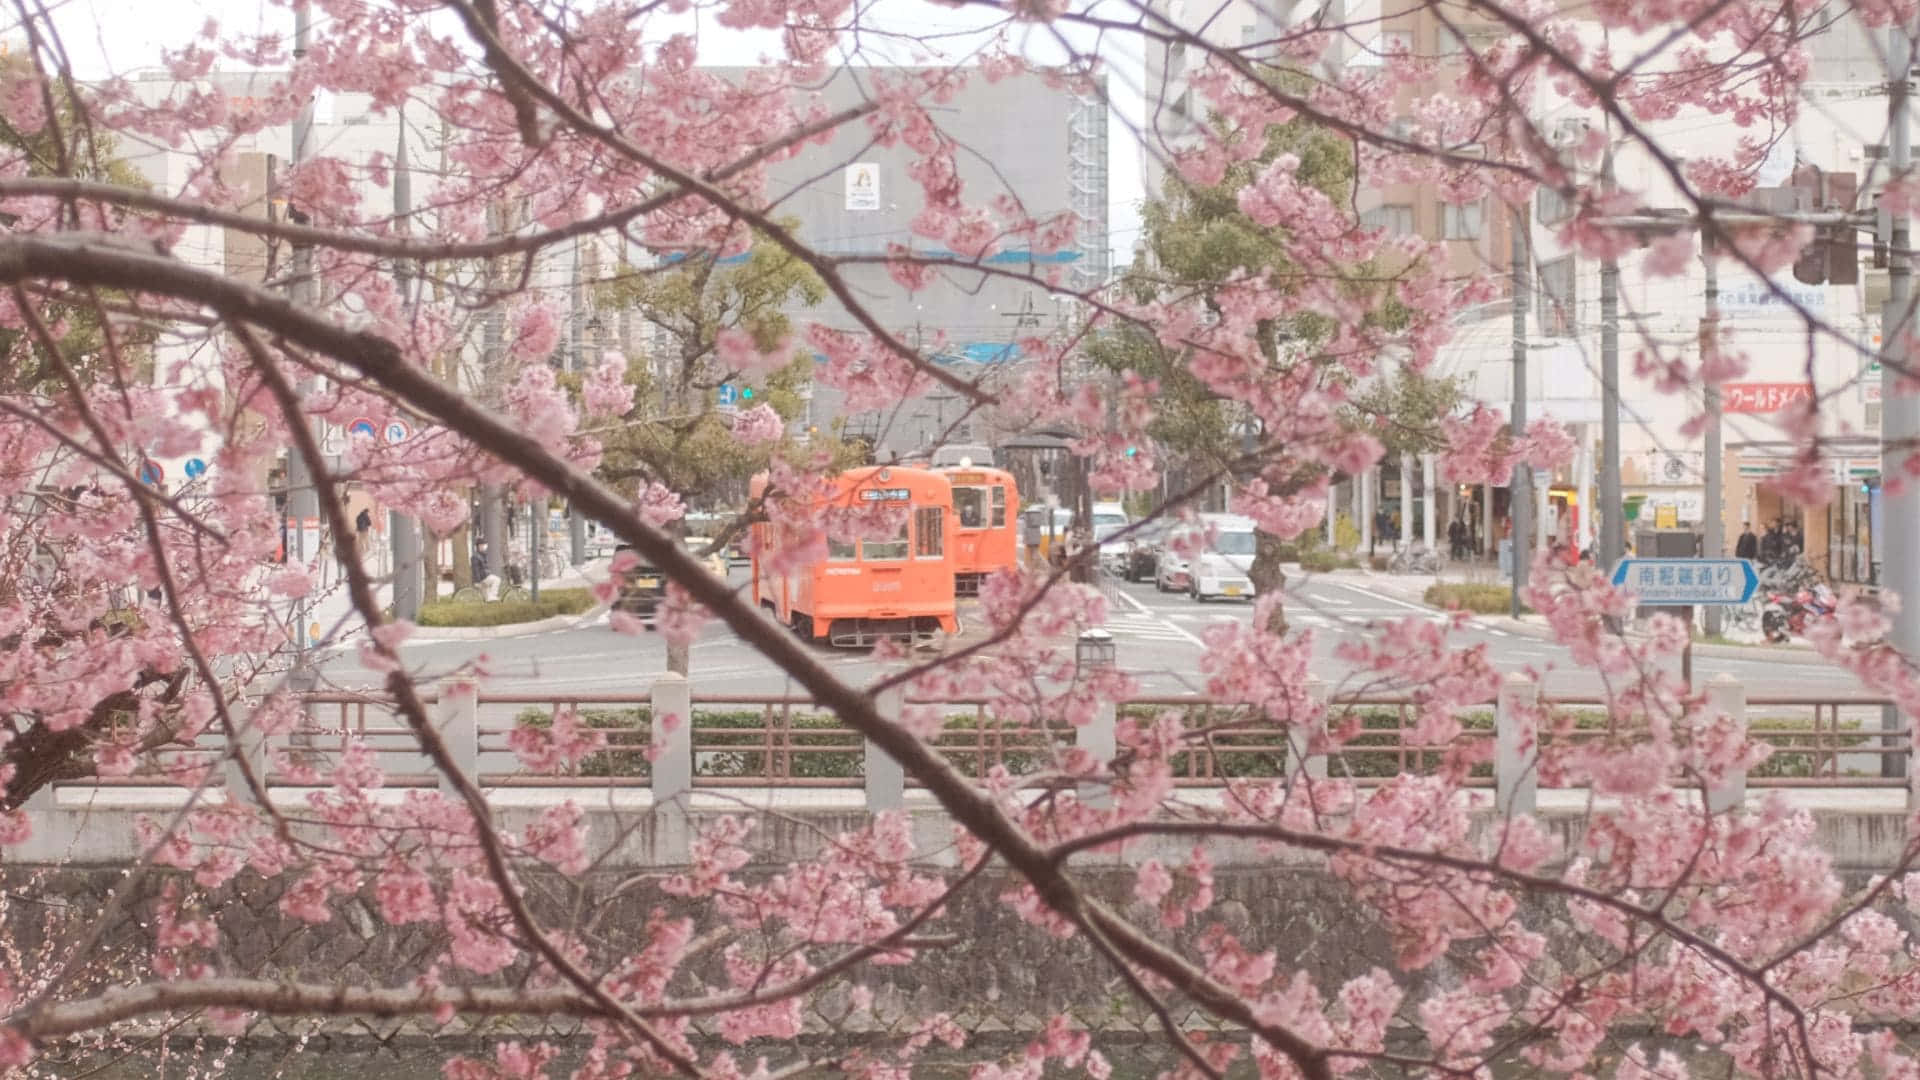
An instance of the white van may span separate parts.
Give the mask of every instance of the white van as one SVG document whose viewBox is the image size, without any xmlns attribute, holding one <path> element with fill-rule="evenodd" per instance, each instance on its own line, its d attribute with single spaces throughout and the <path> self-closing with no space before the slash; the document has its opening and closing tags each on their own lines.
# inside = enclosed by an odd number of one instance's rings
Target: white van
<svg viewBox="0 0 1920 1080">
<path fill-rule="evenodd" d="M 1215 536 L 1210 548 L 1194 559 L 1188 575 L 1188 593 L 1197 602 L 1219 597 L 1252 599 L 1256 593 L 1249 574 L 1256 550 L 1256 540 L 1253 520 L 1244 516 L 1224 514 L 1203 514 L 1201 520 L 1215 529 Z"/>
</svg>

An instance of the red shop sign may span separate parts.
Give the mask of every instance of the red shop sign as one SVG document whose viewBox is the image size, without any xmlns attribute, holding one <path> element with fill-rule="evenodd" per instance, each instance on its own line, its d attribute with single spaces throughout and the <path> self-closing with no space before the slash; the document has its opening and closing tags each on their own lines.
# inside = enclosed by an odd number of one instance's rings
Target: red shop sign
<svg viewBox="0 0 1920 1080">
<path fill-rule="evenodd" d="M 1811 385 L 1804 383 L 1727 383 L 1722 386 L 1722 412 L 1730 414 L 1767 414 L 1779 411 L 1792 405 L 1811 400 L 1813 393 Z"/>
</svg>

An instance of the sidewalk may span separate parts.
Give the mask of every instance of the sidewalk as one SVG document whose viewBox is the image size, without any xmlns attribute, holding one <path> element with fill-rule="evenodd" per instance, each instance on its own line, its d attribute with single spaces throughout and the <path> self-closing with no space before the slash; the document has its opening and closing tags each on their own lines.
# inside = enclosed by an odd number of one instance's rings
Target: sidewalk
<svg viewBox="0 0 1920 1080">
<path fill-rule="evenodd" d="M 1342 570 L 1313 575 L 1365 590 L 1386 598 L 1432 610 L 1423 597 L 1426 590 L 1435 583 L 1456 584 L 1470 583 L 1505 584 L 1489 567 L 1477 564 L 1470 573 L 1464 568 L 1448 568 L 1437 574 L 1395 574 L 1370 570 Z M 1804 642 L 1797 640 L 1785 645 L 1761 643 L 1743 644 L 1696 642 L 1693 647 L 1694 655 L 1792 664 L 1825 665 L 1829 662 Z M 1543 640 L 1552 640 L 1552 635 L 1543 618 L 1534 614 L 1515 619 L 1512 615 L 1476 615 L 1471 615 L 1471 621 L 1478 625 Z M 1290 564 L 1289 580 L 1295 580 L 1301 573 L 1296 565 Z M 1629 636 L 1638 633 L 1629 627 Z"/>
</svg>

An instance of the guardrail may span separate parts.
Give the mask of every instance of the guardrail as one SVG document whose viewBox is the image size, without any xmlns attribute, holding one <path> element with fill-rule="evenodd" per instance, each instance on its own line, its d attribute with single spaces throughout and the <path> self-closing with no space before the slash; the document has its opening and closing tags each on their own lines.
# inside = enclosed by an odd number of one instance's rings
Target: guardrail
<svg viewBox="0 0 1920 1080">
<path fill-rule="evenodd" d="M 804 697 L 692 692 L 685 679 L 665 675 L 646 694 L 447 694 L 427 697 L 437 726 L 461 767 L 487 787 L 606 787 L 650 790 L 657 803 L 698 788 L 864 788 L 872 808 L 897 806 L 909 782 L 854 731 Z M 1349 735 L 1333 754 L 1311 753 L 1302 729 L 1275 722 L 1246 705 L 1194 696 L 1149 696 L 1103 708 L 1081 729 L 999 723 L 985 698 L 927 702 L 887 699 L 884 709 L 938 709 L 942 729 L 930 741 L 958 770 L 982 780 L 998 768 L 1029 783 L 1058 783 L 1066 751 L 1081 745 L 1102 762 L 1116 759 L 1118 720 L 1173 710 L 1186 727 L 1184 748 L 1172 758 L 1178 785 L 1215 788 L 1238 778 L 1345 777 L 1366 785 L 1405 773 L 1432 773 L 1451 751 L 1470 750 L 1467 784 L 1497 789 L 1500 805 L 1524 812 L 1533 806 L 1540 750 L 1587 740 L 1632 738 L 1631 732 L 1612 729 L 1599 699 L 1562 697 L 1540 700 L 1538 684 L 1515 674 L 1495 700 L 1464 717 L 1465 732 L 1448 746 L 1420 742 L 1413 703 L 1405 697 L 1366 696 L 1333 702 L 1327 723 Z M 1884 760 L 1907 765 L 1908 733 L 1878 728 L 1882 699 L 1869 697 L 1745 696 L 1740 684 L 1722 675 L 1706 687 L 1716 709 L 1746 719 L 1751 735 L 1776 747 L 1773 757 L 1714 799 L 1725 804 L 1749 787 L 1903 787 L 1904 776 L 1882 776 Z M 373 695 L 318 693 L 305 696 L 305 723 L 287 736 L 245 738 L 238 752 L 274 787 L 313 786 L 353 743 L 370 749 L 392 787 L 431 787 L 441 784 L 389 700 Z M 607 746 L 561 771 L 528 770 L 508 742 L 516 727 L 548 725 L 564 709 L 603 733 Z M 213 734 L 174 752 L 173 761 L 229 762 L 229 785 L 240 787 L 222 740 Z M 167 776 L 143 773 L 100 784 L 164 785 Z M 1535 734 L 1524 719 L 1537 705 L 1555 719 Z M 680 722 L 656 731 L 651 718 L 670 714 Z"/>
</svg>

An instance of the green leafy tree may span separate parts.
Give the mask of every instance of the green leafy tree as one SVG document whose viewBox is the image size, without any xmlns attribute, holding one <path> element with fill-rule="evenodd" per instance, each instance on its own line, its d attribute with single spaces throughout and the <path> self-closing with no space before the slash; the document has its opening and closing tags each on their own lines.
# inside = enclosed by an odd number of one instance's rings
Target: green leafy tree
<svg viewBox="0 0 1920 1080">
<path fill-rule="evenodd" d="M 772 244 L 758 243 L 738 262 L 701 253 L 656 270 L 627 269 L 600 291 L 602 310 L 632 310 L 651 329 L 648 363 L 630 363 L 629 380 L 636 386 L 636 409 L 606 438 L 602 475 L 616 482 L 642 478 L 661 482 L 706 509 L 736 508 L 744 502 L 750 476 L 767 466 L 772 448 L 744 446 L 730 436 L 731 418 L 719 408 L 717 388 L 731 382 L 754 397 L 738 402 L 742 408 L 767 404 L 789 423 L 803 414 L 812 364 L 803 357 L 766 376 L 741 384 L 741 372 L 727 369 L 715 346 L 722 332 L 744 330 L 761 350 L 771 352 L 787 346 L 794 330 L 789 311 L 819 303 L 826 295 L 823 284 L 807 264 Z"/>
<path fill-rule="evenodd" d="M 1141 302 L 1171 293 L 1200 296 L 1210 304 L 1220 284 L 1245 275 L 1263 276 L 1277 289 L 1297 288 L 1303 272 L 1288 253 L 1293 242 L 1285 233 L 1256 223 L 1239 210 L 1238 195 L 1280 154 L 1298 157 L 1298 178 L 1340 202 L 1351 189 L 1356 170 L 1351 145 L 1344 137 L 1300 119 L 1267 130 L 1265 147 L 1255 159 L 1233 164 L 1219 184 L 1200 188 L 1172 174 L 1163 195 L 1143 209 L 1144 257 L 1123 279 L 1121 287 Z M 1126 326 L 1093 336 L 1084 349 L 1095 365 L 1117 372 L 1130 370 L 1159 382 L 1158 412 L 1149 432 L 1187 486 L 1209 476 L 1225 475 L 1237 481 L 1249 479 L 1270 464 L 1257 450 L 1265 443 L 1258 419 L 1241 404 L 1223 399 L 1192 373 L 1186 350 L 1166 347 L 1142 327 Z M 1312 348 L 1336 329 L 1325 315 L 1303 314 L 1263 321 L 1256 328 L 1259 345 L 1276 377 L 1301 363 L 1322 365 L 1330 378 L 1342 377 L 1342 365 Z M 1391 293 L 1394 270 L 1364 265 L 1355 269 L 1344 286 L 1379 297 L 1371 320 L 1389 330 L 1406 319 Z M 1259 593 L 1283 588 L 1285 549 L 1279 539 L 1260 532 L 1250 576 Z M 1297 490 L 1319 478 L 1313 470 L 1302 470 L 1273 486 L 1280 491 Z M 1412 427 L 1428 426 L 1440 413 L 1402 414 L 1399 419 Z M 1367 428 L 1375 426 L 1358 403 L 1348 421 Z"/>
<path fill-rule="evenodd" d="M 17 164 L 18 171 L 29 177 L 68 177 L 142 189 L 148 186 L 135 168 L 116 156 L 116 139 L 103 125 L 79 122 L 73 99 L 66 86 L 55 80 L 43 88 L 54 107 L 44 123 L 24 125 L 0 113 L 0 160 Z M 59 344 L 60 355 L 84 383 L 89 383 L 106 340 L 97 305 L 84 300 L 70 301 L 57 292 L 41 294 L 38 313 Z M 42 340 L 22 328 L 0 328 L 0 349 L 9 360 L 0 373 L 0 393 L 34 394 L 62 389 L 64 380 Z M 145 348 L 152 339 L 151 332 L 130 327 L 118 329 L 117 344 L 131 352 L 136 374 L 143 376 L 148 372 Z M 11 86 L 40 80 L 26 56 L 0 56 L 0 83 Z M 102 290 L 102 298 L 110 303 L 124 299 L 117 291 Z"/>
<path fill-rule="evenodd" d="M 759 241 L 739 260 L 696 254 L 659 269 L 627 269 L 599 292 L 603 311 L 633 311 L 650 328 L 653 347 L 646 362 L 629 363 L 628 381 L 635 386 L 635 409 L 603 435 L 602 478 L 615 482 L 656 481 L 681 494 L 692 508 L 739 512 L 730 526 L 714 539 L 709 551 L 721 549 L 748 526 L 754 510 L 746 505 L 751 476 L 767 468 L 774 455 L 827 452 L 848 465 L 860 451 L 840 439 L 836 427 L 818 426 L 775 444 L 746 445 L 732 436 L 732 417 L 718 407 L 718 387 L 733 382 L 742 395 L 737 408 L 769 406 L 789 425 L 804 414 L 814 361 L 805 355 L 764 376 L 745 381 L 723 361 L 716 343 L 726 331 L 743 331 L 767 354 L 788 347 L 794 332 L 790 311 L 819 304 L 826 296 L 825 286 L 809 266 L 775 245 Z M 684 645 L 669 647 L 668 669 L 685 674 L 688 660 Z"/>
</svg>

